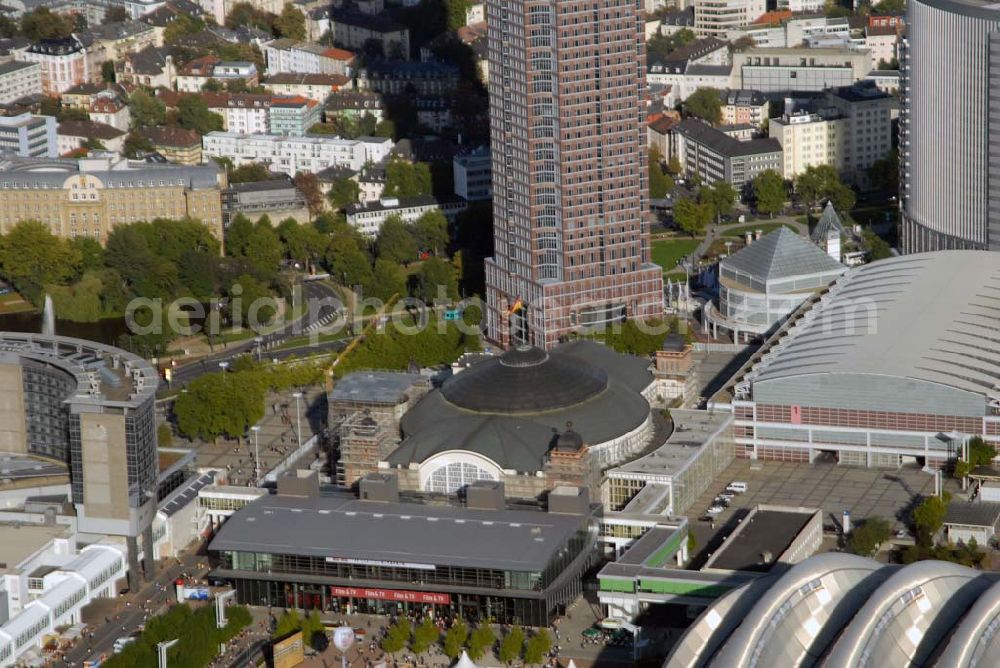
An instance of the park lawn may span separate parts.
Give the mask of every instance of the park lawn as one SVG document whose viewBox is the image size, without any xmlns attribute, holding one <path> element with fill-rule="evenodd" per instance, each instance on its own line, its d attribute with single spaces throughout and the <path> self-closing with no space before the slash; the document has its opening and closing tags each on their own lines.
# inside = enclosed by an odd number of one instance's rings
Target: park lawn
<svg viewBox="0 0 1000 668">
<path fill-rule="evenodd" d="M 0 314 L 22 312 L 35 310 L 35 307 L 29 302 L 25 300 L 16 292 L 11 292 L 0 296 Z"/>
<path fill-rule="evenodd" d="M 774 222 L 761 222 L 761 223 L 741 225 L 736 227 L 723 229 L 723 235 L 729 237 L 740 237 L 744 235 L 748 232 L 754 232 L 759 229 L 766 235 L 782 226 L 788 227 L 791 231 L 798 232 L 795 227 L 786 223 Z"/>
<path fill-rule="evenodd" d="M 333 332 L 335 333 L 322 334 L 318 335 L 313 342 L 311 335 L 305 335 L 293 338 L 273 349 L 276 350 L 284 350 L 307 346 L 308 345 L 314 343 L 318 344 L 331 342 L 341 340 L 348 340 L 352 337 L 344 332 Z"/>
<path fill-rule="evenodd" d="M 665 272 L 675 270 L 679 261 L 693 252 L 702 240 L 698 238 L 655 239 L 652 244 L 652 258 L 654 262 L 662 267 Z"/>
</svg>

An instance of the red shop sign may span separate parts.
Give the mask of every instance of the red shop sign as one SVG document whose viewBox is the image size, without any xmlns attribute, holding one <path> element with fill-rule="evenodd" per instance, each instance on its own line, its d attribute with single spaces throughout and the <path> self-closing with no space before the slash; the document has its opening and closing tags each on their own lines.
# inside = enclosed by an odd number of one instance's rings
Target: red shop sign
<svg viewBox="0 0 1000 668">
<path fill-rule="evenodd" d="M 403 602 L 412 602 L 428 604 L 437 604 L 446 605 L 451 603 L 450 595 L 442 593 L 421 592 L 413 591 L 346 587 L 330 586 L 330 592 L 332 596 L 340 597 L 361 598 Z"/>
</svg>

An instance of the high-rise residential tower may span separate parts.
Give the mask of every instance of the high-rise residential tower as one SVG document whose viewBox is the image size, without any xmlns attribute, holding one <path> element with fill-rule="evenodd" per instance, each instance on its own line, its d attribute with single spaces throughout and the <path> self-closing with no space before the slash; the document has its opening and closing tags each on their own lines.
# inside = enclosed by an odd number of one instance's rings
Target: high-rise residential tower
<svg viewBox="0 0 1000 668">
<path fill-rule="evenodd" d="M 1000 6 L 977 0 L 909 0 L 907 35 L 902 47 L 902 112 L 900 120 L 900 141 L 902 244 L 904 252 L 912 253 L 946 249 L 981 249 L 1000 250 Z"/>
<path fill-rule="evenodd" d="M 642 98 L 644 90 L 645 54 L 642 14 L 634 0 L 488 0 L 491 137 L 495 254 L 486 260 L 488 337 L 506 347 L 523 342 L 547 348 L 572 331 L 631 318 L 653 318 L 663 314 L 662 275 L 650 259 L 649 223 L 645 220 L 647 184 Z"/>
</svg>

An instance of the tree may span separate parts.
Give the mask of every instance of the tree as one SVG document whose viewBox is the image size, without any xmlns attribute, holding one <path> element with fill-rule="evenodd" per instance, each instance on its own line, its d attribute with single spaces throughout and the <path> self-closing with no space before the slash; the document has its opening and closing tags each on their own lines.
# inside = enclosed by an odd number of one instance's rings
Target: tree
<svg viewBox="0 0 1000 668">
<path fill-rule="evenodd" d="M 865 228 L 862 232 L 862 239 L 866 248 L 867 248 L 869 261 L 873 261 L 892 257 L 891 245 L 869 228 Z"/>
<path fill-rule="evenodd" d="M 223 118 L 218 114 L 211 111 L 203 97 L 196 95 L 188 95 L 181 98 L 178 104 L 178 124 L 185 129 L 193 130 L 203 135 L 213 131 L 221 131 L 224 125 Z"/>
<path fill-rule="evenodd" d="M 525 664 L 543 664 L 552 646 L 552 640 L 546 628 L 540 628 L 525 642 L 524 657 Z"/>
<path fill-rule="evenodd" d="M 325 202 L 319 184 L 319 179 L 314 173 L 308 172 L 298 172 L 293 179 L 294 184 L 297 190 L 302 194 L 306 201 L 309 211 L 312 216 L 318 215 L 325 207 Z M 289 4 L 285 7 L 293 6 Z"/>
<path fill-rule="evenodd" d="M 376 243 L 376 257 L 401 264 L 407 264 L 415 259 L 417 255 L 417 245 L 407 226 L 398 214 L 393 214 L 384 221 L 379 231 Z"/>
<path fill-rule="evenodd" d="M 410 163 L 399 158 L 394 158 L 386 165 L 386 185 L 384 191 L 384 197 L 400 197 L 407 198 L 430 194 L 432 185 L 430 169 L 429 165 L 425 163 Z"/>
<path fill-rule="evenodd" d="M 946 492 L 943 498 L 934 495 L 926 498 L 913 510 L 913 516 L 918 544 L 928 546 L 932 544 L 934 536 L 941 527 L 947 510 L 947 506 L 950 496 Z"/>
<path fill-rule="evenodd" d="M 423 214 L 411 225 L 411 230 L 418 249 L 434 254 L 445 252 L 449 242 L 448 227 L 448 220 L 441 211 L 434 209 Z"/>
<path fill-rule="evenodd" d="M 232 438 L 241 438 L 251 426 L 264 417 L 264 386 L 246 379 L 228 378 L 226 372 L 204 374 L 189 383 L 186 391 L 177 397 L 173 409 L 179 431 L 190 438 L 213 440 L 222 435 Z"/>
<path fill-rule="evenodd" d="M 675 187 L 672 178 L 661 167 L 662 155 L 655 147 L 650 149 L 648 156 L 648 167 L 649 197 L 655 199 L 662 199 Z"/>
<path fill-rule="evenodd" d="M 446 656 L 453 660 L 458 658 L 461 654 L 462 648 L 468 637 L 468 629 L 463 620 L 457 619 L 451 626 L 445 634 L 443 645 L 443 650 Z"/>
<path fill-rule="evenodd" d="M 970 439 L 967 446 L 968 452 L 968 459 L 959 458 L 955 465 L 954 474 L 956 478 L 964 478 L 976 467 L 990 465 L 997 454 L 996 448 L 977 435 Z"/>
<path fill-rule="evenodd" d="M 681 197 L 674 203 L 673 212 L 673 218 L 679 228 L 693 237 L 703 232 L 711 220 L 712 216 L 712 209 L 710 205 L 696 202 L 693 198 Z"/>
<path fill-rule="evenodd" d="M 249 274 L 243 274 L 236 277 L 229 289 L 228 293 L 234 304 L 239 304 L 239 312 L 243 326 L 254 331 L 259 331 L 270 322 L 276 314 L 274 306 L 268 301 L 273 296 L 266 284 Z"/>
<path fill-rule="evenodd" d="M 837 170 L 829 164 L 809 167 L 795 178 L 795 191 L 800 200 L 812 206 L 816 206 L 821 199 L 830 199 L 838 210 L 849 211 L 854 205 L 855 197 L 853 191 L 841 182 Z"/>
<path fill-rule="evenodd" d="M 349 178 L 342 178 L 334 182 L 327 196 L 332 206 L 337 209 L 345 209 L 348 205 L 357 203 L 360 196 L 360 187 L 358 183 Z"/>
<path fill-rule="evenodd" d="M 277 620 L 272 634 L 272 638 L 278 639 L 295 632 L 301 629 L 302 624 L 302 620 L 297 609 L 286 609 Z"/>
<path fill-rule="evenodd" d="M 366 294 L 377 298 L 386 301 L 395 294 L 406 296 L 406 274 L 398 264 L 384 259 L 376 259 L 372 277 L 369 285 L 365 289 Z"/>
<path fill-rule="evenodd" d="M 143 89 L 138 89 L 130 96 L 129 105 L 133 129 L 163 125 L 166 119 L 166 108 L 162 101 L 154 97 Z"/>
<path fill-rule="evenodd" d="M 383 640 L 381 644 L 382 649 L 391 654 L 401 651 L 405 648 L 411 634 L 411 625 L 407 619 L 400 619 L 388 629 L 387 635 Z"/>
<path fill-rule="evenodd" d="M 787 193 L 784 180 L 779 173 L 773 170 L 764 170 L 753 180 L 753 192 L 757 211 L 768 214 L 773 217 L 773 214 L 779 212 L 784 208 L 787 197 Z"/>
<path fill-rule="evenodd" d="M 858 556 L 872 557 L 877 553 L 880 546 L 891 538 L 891 528 L 888 522 L 883 518 L 874 516 L 866 519 L 854 528 L 847 540 L 847 549 Z"/>
<path fill-rule="evenodd" d="M 273 32 L 276 17 L 272 14 L 258 9 L 248 2 L 241 2 L 233 5 L 229 13 L 226 17 L 225 23 L 226 27 L 233 29 L 245 26 L 256 28 L 269 32 Z"/>
<path fill-rule="evenodd" d="M 856 201 L 856 196 L 852 188 L 845 184 L 838 182 L 827 192 L 827 197 L 836 209 L 840 211 L 847 212 L 854 208 Z"/>
<path fill-rule="evenodd" d="M 122 151 L 125 156 L 131 158 L 137 158 L 146 153 L 153 151 L 154 148 L 151 142 L 136 130 L 131 130 L 124 141 Z"/>
<path fill-rule="evenodd" d="M 103 82 L 112 83 L 116 82 L 116 76 L 114 62 L 109 60 L 102 63 L 101 70 L 102 78 Z"/>
<path fill-rule="evenodd" d="M 40 7 L 24 14 L 21 19 L 21 35 L 34 42 L 44 39 L 62 39 L 70 36 L 76 28 L 73 19 L 67 15 L 55 13 L 46 7 Z"/>
<path fill-rule="evenodd" d="M 466 25 L 466 20 L 467 12 L 472 3 L 470 0 L 445 0 L 445 4 L 448 30 L 454 31 Z"/>
<path fill-rule="evenodd" d="M 717 89 L 701 87 L 691 94 L 683 104 L 684 111 L 689 115 L 699 118 L 713 125 L 721 122 L 722 118 L 722 106 L 719 94 Z"/>
<path fill-rule="evenodd" d="M 67 243 L 75 252 L 79 253 L 80 260 L 79 265 L 79 271 L 81 274 L 89 271 L 96 271 L 104 268 L 104 250 L 99 243 L 94 238 L 81 236 L 69 239 Z"/>
<path fill-rule="evenodd" d="M 0 245 L 0 273 L 26 298 L 39 306 L 43 300 L 42 287 L 49 284 L 62 285 L 77 275 L 83 258 L 79 249 L 51 233 L 47 225 L 36 221 L 23 221 L 14 225 L 8 234 L 4 236 Z"/>
<path fill-rule="evenodd" d="M 366 253 L 360 249 L 355 239 L 350 236 L 338 234 L 334 236 L 325 252 L 325 262 L 330 273 L 338 280 L 343 280 L 346 286 L 365 285 L 370 285 L 372 280 L 372 270 L 370 261 Z"/>
<path fill-rule="evenodd" d="M 411 645 L 411 650 L 416 654 L 421 654 L 427 651 L 432 645 L 436 644 L 440 636 L 440 632 L 438 628 L 430 617 L 425 617 L 418 626 L 413 629 L 413 639 Z"/>
<path fill-rule="evenodd" d="M 706 204 L 711 208 L 712 214 L 716 219 L 717 223 L 721 225 L 721 220 L 722 216 L 728 215 L 732 210 L 737 197 L 737 191 L 727 182 L 723 181 L 719 181 L 711 186 L 703 186 L 698 193 L 698 199 L 700 203 Z"/>
<path fill-rule="evenodd" d="M 437 257 L 433 257 L 423 262 L 417 277 L 416 296 L 428 303 L 436 302 L 442 294 L 449 300 L 458 299 L 458 290 L 456 274 L 453 266 L 445 260 Z"/>
<path fill-rule="evenodd" d="M 521 657 L 525 639 L 524 631 L 519 626 L 515 626 L 511 630 L 501 641 L 498 659 L 505 664 L 510 664 L 516 661 Z"/>
<path fill-rule="evenodd" d="M 496 641 L 496 636 L 492 628 L 488 623 L 484 621 L 479 624 L 473 631 L 469 639 L 468 648 L 469 657 L 474 661 L 479 660 L 493 645 Z"/>
<path fill-rule="evenodd" d="M 183 38 L 200 32 L 205 28 L 205 24 L 202 19 L 186 14 L 177 14 L 174 19 L 168 23 L 163 33 L 163 41 L 165 45 L 171 45 Z"/>
<path fill-rule="evenodd" d="M 304 14 L 293 3 L 286 3 L 281 12 L 274 22 L 274 29 L 279 37 L 298 40 L 305 40 L 307 35 L 306 30 Z"/>
<path fill-rule="evenodd" d="M 258 222 L 247 237 L 245 249 L 243 256 L 254 275 L 264 280 L 270 280 L 278 271 L 282 257 L 282 246 L 277 234 L 269 223 L 265 224 Z"/>
</svg>

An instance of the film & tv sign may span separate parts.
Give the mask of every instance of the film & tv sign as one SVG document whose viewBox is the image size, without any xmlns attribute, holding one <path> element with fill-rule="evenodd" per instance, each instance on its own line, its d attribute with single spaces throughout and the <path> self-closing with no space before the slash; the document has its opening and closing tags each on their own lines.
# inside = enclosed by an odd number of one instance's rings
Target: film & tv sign
<svg viewBox="0 0 1000 668">
<path fill-rule="evenodd" d="M 429 604 L 441 604 L 446 605 L 451 603 L 450 595 L 442 593 L 420 592 L 412 591 L 330 586 L 330 592 L 332 596 L 343 597 L 373 599 L 400 602 L 411 602 Z"/>
</svg>

